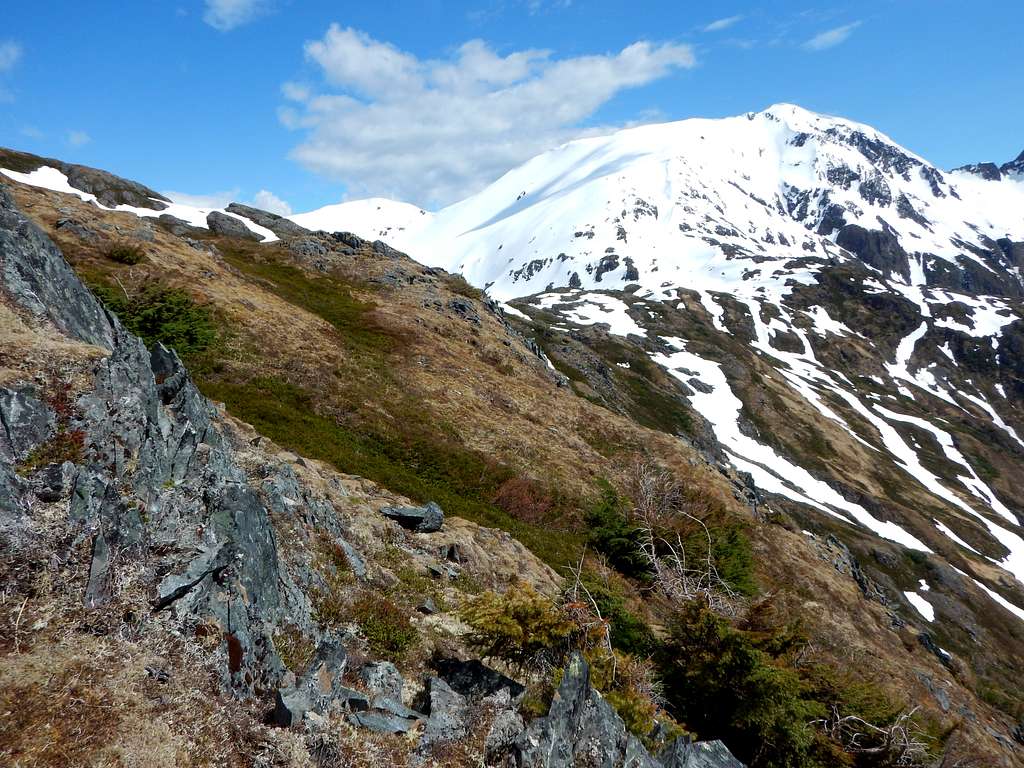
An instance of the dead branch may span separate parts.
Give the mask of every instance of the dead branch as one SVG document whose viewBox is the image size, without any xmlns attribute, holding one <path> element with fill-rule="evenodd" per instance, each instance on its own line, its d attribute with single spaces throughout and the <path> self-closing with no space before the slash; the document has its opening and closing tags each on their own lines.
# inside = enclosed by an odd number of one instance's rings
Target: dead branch
<svg viewBox="0 0 1024 768">
<path fill-rule="evenodd" d="M 633 520 L 639 530 L 641 553 L 654 572 L 657 586 L 673 601 L 702 601 L 710 609 L 722 615 L 736 615 L 740 601 L 739 597 L 719 575 L 715 564 L 711 532 L 703 520 L 688 511 L 686 501 L 679 485 L 667 471 L 647 463 L 638 463 L 634 471 L 633 482 L 634 509 Z M 697 563 L 690 563 L 682 536 L 679 532 L 663 533 L 669 523 L 682 519 L 695 525 L 702 531 L 706 546 Z"/>
</svg>

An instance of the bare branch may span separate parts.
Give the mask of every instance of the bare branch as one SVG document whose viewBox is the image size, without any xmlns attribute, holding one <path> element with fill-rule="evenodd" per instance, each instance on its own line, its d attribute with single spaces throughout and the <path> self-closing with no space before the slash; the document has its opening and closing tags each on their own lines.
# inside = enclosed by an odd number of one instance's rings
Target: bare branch
<svg viewBox="0 0 1024 768">
<path fill-rule="evenodd" d="M 713 611 L 723 615 L 736 615 L 741 599 L 719 575 L 715 564 L 712 535 L 704 521 L 690 512 L 680 487 L 670 474 L 664 470 L 647 463 L 638 463 L 633 474 L 633 493 L 634 501 L 633 520 L 639 530 L 641 553 L 654 572 L 657 585 L 667 597 L 677 601 L 702 601 Z M 665 533 L 666 526 L 681 519 L 701 529 L 706 546 L 697 564 L 689 564 L 686 546 L 680 532 Z"/>
</svg>

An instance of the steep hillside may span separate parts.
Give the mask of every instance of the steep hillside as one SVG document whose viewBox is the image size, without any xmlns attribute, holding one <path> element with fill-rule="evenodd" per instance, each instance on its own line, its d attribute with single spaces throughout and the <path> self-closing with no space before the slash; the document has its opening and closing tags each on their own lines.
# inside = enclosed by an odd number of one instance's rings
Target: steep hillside
<svg viewBox="0 0 1024 768">
<path fill-rule="evenodd" d="M 519 577 L 553 599 L 575 582 L 567 566 L 584 563 L 585 583 L 598 591 L 618 653 L 651 658 L 666 689 L 665 710 L 702 738 L 722 738 L 754 766 L 784 764 L 771 750 L 839 749 L 831 756 L 860 765 L 834 715 L 869 712 L 890 727 L 909 711 L 933 758 L 989 760 L 1002 765 L 1022 764 L 1014 733 L 1022 712 L 1016 673 L 1024 659 L 1024 625 L 1010 612 L 1021 600 L 1010 576 L 1019 529 L 1016 515 L 1014 415 L 992 392 L 1018 392 L 1005 363 L 1018 328 L 984 300 L 973 299 L 946 323 L 966 327 L 973 314 L 1002 329 L 991 361 L 992 341 L 940 324 L 953 294 L 900 283 L 829 241 L 828 258 L 777 254 L 770 274 L 764 259 L 704 242 L 727 271 L 740 261 L 765 272 L 720 290 L 683 282 L 644 288 L 659 266 L 634 253 L 631 231 L 666 214 L 634 215 L 591 235 L 556 209 L 546 225 L 572 228 L 571 240 L 590 243 L 609 269 L 578 267 L 579 288 L 534 274 L 508 281 L 529 291 L 508 310 L 442 269 L 422 266 L 384 244 L 341 233 L 307 232 L 295 223 L 240 205 L 218 212 L 242 229 L 204 211 L 163 219 L 79 188 L 54 161 L 6 152 L 20 164 L 4 171 L 17 207 L 50 234 L 79 275 L 153 350 L 161 340 L 178 348 L 202 393 L 227 406 L 210 418 L 228 434 L 235 466 L 263 490 L 287 464 L 312 491 L 266 500 L 279 558 L 308 602 L 311 586 L 341 594 L 347 612 L 361 593 L 346 581 L 326 584 L 314 543 L 319 530 L 344 538 L 373 573 L 364 589 L 412 614 L 426 593 L 448 604 L 423 621 L 419 650 L 399 663 L 411 690 L 437 649 L 466 658 L 471 652 L 458 607 L 484 586 L 503 592 Z M 664 467 L 675 481 L 676 504 L 708 528 L 714 563 L 736 605 L 729 623 L 687 619 L 622 546 L 621 509 L 642 503 L 637 462 Z M 71 402 L 94 390 L 94 367 L 117 345 L 45 319 L 65 299 L 54 293 L 26 311 L 25 292 L 4 284 L 11 318 L 3 362 L 5 387 L 48 386 L 51 360 L 62 382 L 83 381 Z M 735 724 L 738 689 L 719 685 L 719 658 L 741 651 L 751 660 L 771 659 L 767 694 L 782 696 L 777 744 Z M 81 605 L 82 573 L 61 567 L 44 590 L 36 581 L 52 539 L 38 538 L 17 549 L 26 605 L 60 604 L 75 627 L 89 625 L 92 606 Z M 380 519 L 378 509 L 400 499 L 439 502 L 447 514 L 443 532 L 411 535 Z M 25 620 L 12 609 L 3 639 L 15 651 L 73 642 L 80 629 Z M 410 237 L 421 218 L 432 231 L 443 219 L 400 207 L 398 223 L 387 224 L 388 205 L 375 200 L 362 208 L 374 227 L 366 236 Z M 922 389 L 920 360 L 940 332 L 971 370 L 933 366 L 927 385 L 951 389 L 950 403 Z M 237 686 L 234 642 L 222 637 L 199 652 L 218 685 Z M 188 564 L 158 549 L 140 593 L 159 600 L 161 579 L 187 578 Z M 316 720 L 303 721 L 309 740 L 254 725 L 262 749 L 313 749 Z M 256 691 L 241 677 L 252 717 L 281 684 L 282 667 L 270 660 Z M 53 462 L 28 450 L 15 472 L 36 488 Z M 138 443 L 129 439 L 112 466 L 136 485 Z M 373 741 L 364 731 L 347 729 L 343 741 L 371 763 Z M 602 198 L 587 185 L 603 177 L 591 170 L 564 191 Z M 71 493 L 61 485 L 47 518 L 62 522 Z M 593 701 L 572 671 L 562 700 Z M 107 465 L 97 438 L 76 465 Z M 301 508 L 299 528 L 275 517 L 275 502 L 289 515 Z M 83 571 L 91 571 L 95 539 L 84 538 Z M 156 476 L 146 480 L 149 495 L 173 492 Z M 693 706 L 695 700 L 723 703 L 713 718 Z M 450 545 L 472 554 L 451 572 Z M 366 632 L 357 628 L 352 647 L 366 654 Z M 968 395 L 993 404 L 1002 426 Z M 621 712 L 628 712 L 619 689 L 606 689 Z M 681 669 L 679 659 L 704 659 L 706 667 Z M 116 403 L 117 387 L 92 401 Z M 333 513 L 320 506 L 316 490 L 327 494 Z M 923 342 L 905 349 L 924 322 Z M 201 674 L 183 687 L 212 684 Z M 360 685 L 352 663 L 345 683 Z"/>
<path fill-rule="evenodd" d="M 964 169 L 946 174 L 867 126 L 778 104 L 763 112 L 724 120 L 694 120 L 638 128 L 565 145 L 510 172 L 483 192 L 391 237 L 418 259 L 461 272 L 496 298 L 511 300 L 540 326 L 562 330 L 605 324 L 621 341 L 605 362 L 627 368 L 640 356 L 661 366 L 677 383 L 677 391 L 712 429 L 724 458 L 751 475 L 759 488 L 803 509 L 801 520 L 870 542 L 871 534 L 917 552 L 937 553 L 995 602 L 985 609 L 1018 635 L 1024 612 L 1024 539 L 1020 538 L 1024 468 L 1022 277 L 1024 245 L 1024 185 L 1008 162 L 992 175 Z M 616 401 L 592 375 L 579 375 L 579 352 L 555 340 L 545 347 L 556 364 L 607 403 Z M 954 616 L 943 625 L 939 625 L 967 641 L 973 626 Z M 337 227 L 360 229 L 341 206 L 332 210 Z M 925 599 L 907 583 L 912 602 Z"/>
</svg>

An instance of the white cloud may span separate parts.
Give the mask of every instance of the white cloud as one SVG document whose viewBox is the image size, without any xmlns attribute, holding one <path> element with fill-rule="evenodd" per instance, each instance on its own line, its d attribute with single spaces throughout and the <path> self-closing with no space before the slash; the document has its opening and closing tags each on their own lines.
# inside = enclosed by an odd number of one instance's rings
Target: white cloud
<svg viewBox="0 0 1024 768">
<path fill-rule="evenodd" d="M 206 0 L 206 9 L 203 16 L 204 22 L 220 31 L 229 31 L 252 21 L 269 11 L 267 0 Z"/>
<path fill-rule="evenodd" d="M 283 216 L 288 216 L 292 214 L 292 208 L 288 203 L 267 190 L 260 189 L 254 197 L 252 203 L 254 207 L 276 214 Z"/>
<path fill-rule="evenodd" d="M 815 51 L 825 50 L 836 46 L 844 42 L 861 24 L 860 20 L 852 23 L 824 31 L 813 37 L 804 43 L 803 47 L 808 50 Z"/>
<path fill-rule="evenodd" d="M 222 209 L 227 207 L 231 202 L 242 202 L 242 192 L 238 186 L 230 189 L 202 194 L 195 194 L 176 191 L 162 191 L 161 194 L 174 202 L 205 209 Z M 273 213 L 284 216 L 290 215 L 293 211 L 289 203 L 265 189 L 261 189 L 253 197 L 249 205 Z"/>
<path fill-rule="evenodd" d="M 703 28 L 703 32 L 715 32 L 724 30 L 734 25 L 743 19 L 744 15 L 736 15 L 718 19 L 710 23 Z"/>
<path fill-rule="evenodd" d="M 238 200 L 240 193 L 240 189 L 236 187 L 232 189 L 204 194 L 193 194 L 174 191 L 162 191 L 161 194 L 174 202 L 195 207 L 211 209 L 216 208 L 223 208 L 232 202 Z"/>
<path fill-rule="evenodd" d="M 8 40 L 0 42 L 0 72 L 5 72 L 10 70 L 15 66 L 22 56 L 22 47 L 16 43 Z"/>
<path fill-rule="evenodd" d="M 91 142 L 91 137 L 87 132 L 79 130 L 72 130 L 67 133 L 66 139 L 68 144 L 74 147 L 78 147 L 83 146 Z"/>
<path fill-rule="evenodd" d="M 302 102 L 308 100 L 311 95 L 311 91 L 310 87 L 302 83 L 290 82 L 285 82 L 281 87 L 281 93 L 287 99 L 294 101 Z"/>
<path fill-rule="evenodd" d="M 501 55 L 479 39 L 465 43 L 443 60 L 424 60 L 354 29 L 344 29 L 334 24 L 321 39 L 306 44 L 306 57 L 320 67 L 326 86 L 318 91 L 288 84 L 282 90 L 293 103 L 278 110 L 281 122 L 290 128 L 307 131 L 303 142 L 293 150 L 293 157 L 312 170 L 343 181 L 352 195 L 387 195 L 426 205 L 442 204 L 474 192 L 506 170 L 544 150 L 584 133 L 579 125 L 619 92 L 652 82 L 696 63 L 693 50 L 689 45 L 636 42 L 617 53 L 560 59 L 543 50 L 524 50 Z"/>
</svg>

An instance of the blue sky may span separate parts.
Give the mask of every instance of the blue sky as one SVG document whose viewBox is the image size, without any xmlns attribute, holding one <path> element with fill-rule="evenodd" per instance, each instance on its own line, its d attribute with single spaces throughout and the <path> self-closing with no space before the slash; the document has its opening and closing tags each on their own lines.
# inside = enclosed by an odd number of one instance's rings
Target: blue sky
<svg viewBox="0 0 1024 768">
<path fill-rule="evenodd" d="M 568 138 L 639 122 L 734 115 L 784 101 L 870 123 L 943 168 L 981 160 L 1009 161 L 1024 148 L 1024 60 L 1011 39 L 1024 25 L 1024 3 L 1016 0 L 864 0 L 840 3 L 535 0 L 316 2 L 309 0 L 200 0 L 136 3 L 41 2 L 9 3 L 0 26 L 0 144 L 104 168 L 165 191 L 260 202 L 266 207 L 303 211 L 341 199 L 380 194 L 435 207 L 473 192 L 509 168 Z"/>
</svg>

